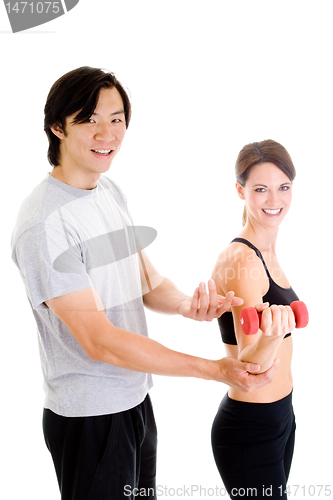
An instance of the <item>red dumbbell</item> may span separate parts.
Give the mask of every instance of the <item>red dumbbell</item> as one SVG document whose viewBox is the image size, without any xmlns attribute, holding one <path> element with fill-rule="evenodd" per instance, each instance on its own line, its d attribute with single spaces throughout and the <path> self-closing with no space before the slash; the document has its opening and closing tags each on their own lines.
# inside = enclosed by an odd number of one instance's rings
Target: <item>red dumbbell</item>
<svg viewBox="0 0 333 500">
<path fill-rule="evenodd" d="M 240 321 L 242 328 L 243 332 L 247 335 L 253 335 L 257 333 L 260 326 L 261 318 L 261 313 L 258 313 L 254 307 L 246 307 L 241 310 Z M 293 301 L 290 306 L 295 316 L 296 328 L 303 328 L 307 326 L 309 321 L 309 314 L 306 306 L 304 302 L 300 301 Z"/>
</svg>

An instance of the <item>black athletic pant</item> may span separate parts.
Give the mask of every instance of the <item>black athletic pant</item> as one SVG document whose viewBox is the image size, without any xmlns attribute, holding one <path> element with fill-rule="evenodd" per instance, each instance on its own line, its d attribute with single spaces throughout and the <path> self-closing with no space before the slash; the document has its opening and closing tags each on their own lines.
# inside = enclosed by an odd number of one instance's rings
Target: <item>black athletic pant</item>
<svg viewBox="0 0 333 500">
<path fill-rule="evenodd" d="M 154 417 L 149 394 L 141 404 L 129 410 L 115 414 L 89 417 L 66 417 L 60 416 L 47 409 L 43 412 L 43 428 L 45 440 L 54 462 L 62 500 L 116 500 L 137 498 L 139 491 L 144 498 L 156 499 L 156 455 L 157 435 Z"/>
<path fill-rule="evenodd" d="M 280 400 L 272 403 L 250 403 L 231 400 L 227 394 L 222 401 L 212 426 L 212 444 L 215 461 L 225 486 L 231 498 L 252 497 L 259 499 L 288 500 L 285 492 L 293 455 L 295 432 L 295 419 L 292 404 L 292 394 Z"/>
</svg>

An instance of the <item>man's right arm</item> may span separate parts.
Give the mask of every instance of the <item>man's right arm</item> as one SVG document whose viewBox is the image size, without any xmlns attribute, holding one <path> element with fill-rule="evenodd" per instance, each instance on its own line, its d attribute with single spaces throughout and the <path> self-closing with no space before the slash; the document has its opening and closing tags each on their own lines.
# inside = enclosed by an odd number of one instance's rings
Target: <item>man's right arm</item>
<svg viewBox="0 0 333 500">
<path fill-rule="evenodd" d="M 134 371 L 149 373 L 160 375 L 193 377 L 222 382 L 247 392 L 259 388 L 267 383 L 271 382 L 275 366 L 260 376 L 250 375 L 249 371 L 254 372 L 259 370 L 259 366 L 227 358 L 219 360 L 209 360 L 174 351 L 147 337 L 117 327 L 110 322 L 106 316 L 98 296 L 94 289 L 89 288 L 57 297 L 46 301 L 46 305 L 65 325 L 90 358 Z"/>
</svg>

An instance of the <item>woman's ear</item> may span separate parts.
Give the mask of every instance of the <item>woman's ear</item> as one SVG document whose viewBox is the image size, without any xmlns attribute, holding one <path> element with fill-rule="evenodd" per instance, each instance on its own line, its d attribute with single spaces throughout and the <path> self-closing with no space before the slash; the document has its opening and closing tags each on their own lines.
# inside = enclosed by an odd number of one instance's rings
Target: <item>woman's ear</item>
<svg viewBox="0 0 333 500">
<path fill-rule="evenodd" d="M 65 136 L 65 135 L 60 125 L 58 124 L 54 124 L 54 125 L 50 127 L 50 128 L 54 135 L 58 137 L 61 141 Z"/>
<path fill-rule="evenodd" d="M 236 184 L 236 189 L 239 197 L 243 200 L 245 200 L 244 189 L 242 185 L 237 181 Z"/>
</svg>

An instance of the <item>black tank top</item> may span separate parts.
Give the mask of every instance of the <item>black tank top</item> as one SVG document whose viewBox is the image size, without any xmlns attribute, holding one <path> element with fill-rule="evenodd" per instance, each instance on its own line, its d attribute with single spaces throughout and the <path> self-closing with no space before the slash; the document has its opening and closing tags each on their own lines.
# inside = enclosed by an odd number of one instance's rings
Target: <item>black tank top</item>
<svg viewBox="0 0 333 500">
<path fill-rule="evenodd" d="M 269 302 L 270 305 L 276 304 L 277 305 L 289 305 L 294 301 L 299 300 L 296 294 L 291 287 L 286 289 L 281 287 L 273 281 L 268 270 L 261 253 L 256 247 L 247 240 L 240 238 L 236 238 L 231 242 L 239 242 L 244 244 L 253 249 L 262 262 L 269 280 L 269 289 L 263 298 L 263 302 Z M 235 333 L 232 313 L 230 311 L 223 314 L 218 320 L 218 321 L 223 343 L 233 345 L 237 345 L 237 341 Z M 284 338 L 288 337 L 292 333 L 288 333 Z"/>
</svg>

